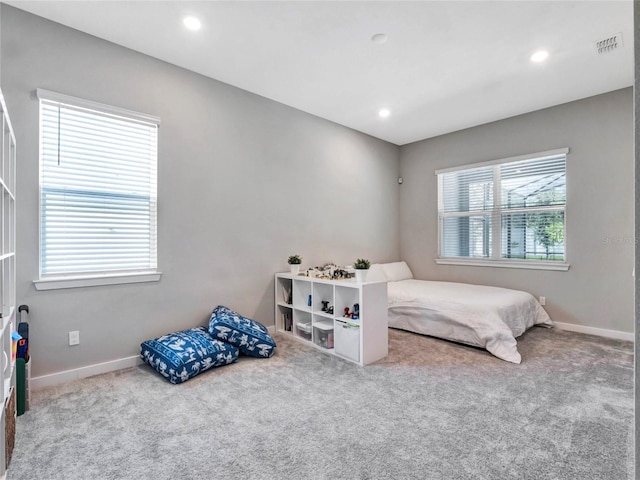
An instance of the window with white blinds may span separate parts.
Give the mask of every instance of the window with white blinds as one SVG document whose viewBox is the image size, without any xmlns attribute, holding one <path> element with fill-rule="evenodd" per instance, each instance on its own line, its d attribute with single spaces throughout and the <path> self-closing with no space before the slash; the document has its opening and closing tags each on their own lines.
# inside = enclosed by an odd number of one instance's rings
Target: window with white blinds
<svg viewBox="0 0 640 480">
<path fill-rule="evenodd" d="M 521 263 L 542 265 L 565 264 L 566 157 L 569 149 L 552 151 L 438 171 L 439 260 L 456 260 L 461 263 L 492 263 L 501 262 L 513 264 Z"/>
<path fill-rule="evenodd" d="M 159 122 L 157 118 L 38 89 L 40 105 L 40 278 L 56 277 L 155 272 L 157 267 L 157 143 Z"/>
</svg>

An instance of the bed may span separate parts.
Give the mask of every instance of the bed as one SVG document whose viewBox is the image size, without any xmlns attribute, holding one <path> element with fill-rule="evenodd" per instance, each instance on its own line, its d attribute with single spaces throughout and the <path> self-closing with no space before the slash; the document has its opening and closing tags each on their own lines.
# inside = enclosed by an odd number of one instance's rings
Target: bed
<svg viewBox="0 0 640 480">
<path fill-rule="evenodd" d="M 405 262 L 372 265 L 368 280 L 386 280 L 388 287 L 388 315 L 389 327 L 405 330 L 483 348 L 499 358 L 517 364 L 522 361 L 518 351 L 516 338 L 535 325 L 553 326 L 551 319 L 536 299 L 529 293 L 511 289 L 451 282 L 416 280 Z"/>
</svg>

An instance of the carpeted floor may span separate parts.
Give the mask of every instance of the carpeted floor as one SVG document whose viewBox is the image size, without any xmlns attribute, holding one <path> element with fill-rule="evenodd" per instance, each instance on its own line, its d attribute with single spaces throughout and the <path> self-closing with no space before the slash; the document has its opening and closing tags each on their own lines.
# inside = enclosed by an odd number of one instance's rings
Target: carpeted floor
<svg viewBox="0 0 640 480">
<path fill-rule="evenodd" d="M 270 360 L 242 357 L 238 363 L 209 371 L 179 386 L 171 385 L 145 365 L 34 392 L 31 411 L 18 418 L 16 444 L 8 474 L 8 480 L 169 479 L 444 479 L 532 479 L 620 480 L 633 478 L 633 350 L 631 343 L 535 327 L 518 340 L 523 363 L 518 366 L 495 358 L 482 350 L 390 329 L 390 357 L 364 369 L 277 334 L 278 351 Z"/>
</svg>

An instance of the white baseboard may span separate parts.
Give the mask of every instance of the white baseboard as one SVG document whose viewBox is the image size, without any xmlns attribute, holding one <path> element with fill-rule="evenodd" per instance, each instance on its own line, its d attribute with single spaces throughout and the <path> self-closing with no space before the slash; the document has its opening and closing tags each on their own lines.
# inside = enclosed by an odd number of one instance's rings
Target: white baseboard
<svg viewBox="0 0 640 480">
<path fill-rule="evenodd" d="M 621 340 L 634 341 L 634 333 L 624 332 L 593 327 L 583 326 L 574 324 L 559 322 L 553 322 L 555 327 L 562 330 L 588 334 Z"/>
<path fill-rule="evenodd" d="M 30 385 L 31 390 L 38 390 L 50 386 L 68 382 L 74 380 L 88 377 L 139 365 L 143 363 L 139 355 L 124 358 L 69 370 L 47 375 L 31 378 Z"/>
<path fill-rule="evenodd" d="M 51 386 L 60 384 L 75 380 L 139 365 L 143 363 L 139 355 L 133 356 L 60 372 L 31 378 L 30 387 L 32 390 L 36 390 Z M 629 341 L 634 341 L 634 333 L 631 333 L 585 326 L 560 322 L 554 322 L 554 326 L 559 329 L 600 336 L 610 338 Z M 267 327 L 270 334 L 275 333 L 275 325 Z"/>
<path fill-rule="evenodd" d="M 135 366 L 142 364 L 143 362 L 139 355 L 120 359 L 56 373 L 37 377 L 31 378 L 30 385 L 31 390 L 38 390 L 50 386 L 57 385 L 78 379 L 85 378 L 92 376 Z M 272 335 L 276 332 L 275 324 L 267 327 L 269 334 Z"/>
</svg>

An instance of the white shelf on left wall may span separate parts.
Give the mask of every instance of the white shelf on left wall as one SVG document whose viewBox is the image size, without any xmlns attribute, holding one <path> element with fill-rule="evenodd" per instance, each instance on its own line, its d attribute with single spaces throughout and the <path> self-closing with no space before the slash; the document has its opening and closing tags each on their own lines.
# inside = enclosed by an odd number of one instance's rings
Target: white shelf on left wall
<svg viewBox="0 0 640 480">
<path fill-rule="evenodd" d="M 16 213 L 15 200 L 16 174 L 16 144 L 15 137 L 11 124 L 2 92 L 0 92 L 0 111 L 2 134 L 0 138 L 0 223 L 1 227 L 0 240 L 0 310 L 2 316 L 0 324 L 0 342 L 2 349 L 0 356 L 0 367 L 2 371 L 2 382 L 0 382 L 0 391 L 3 401 L 3 407 L 0 413 L 0 479 L 6 478 L 7 455 L 6 450 L 6 428 L 8 419 L 15 423 L 15 397 L 13 403 L 14 407 L 13 411 L 7 414 L 14 415 L 12 419 L 5 417 L 6 406 L 10 399 L 11 392 L 15 390 L 16 383 L 15 362 L 12 358 L 12 334 L 15 330 L 17 314 L 16 301 L 16 251 L 15 228 Z"/>
</svg>

